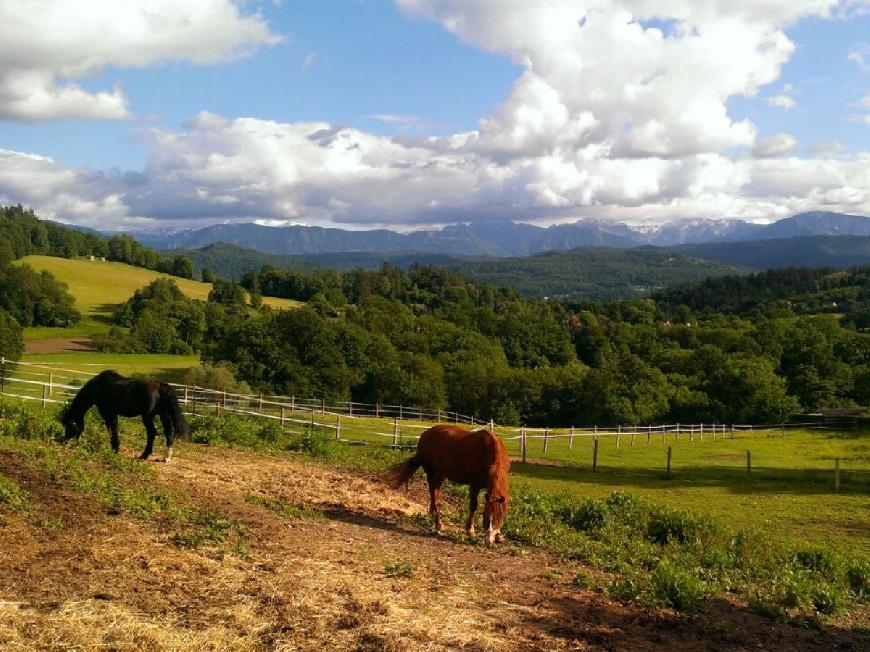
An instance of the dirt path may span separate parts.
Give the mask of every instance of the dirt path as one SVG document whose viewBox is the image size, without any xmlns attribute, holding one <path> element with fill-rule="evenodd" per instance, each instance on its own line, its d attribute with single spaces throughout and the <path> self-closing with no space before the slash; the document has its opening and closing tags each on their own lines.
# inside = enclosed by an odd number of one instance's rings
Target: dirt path
<svg viewBox="0 0 870 652">
<path fill-rule="evenodd" d="M 598 594 L 571 586 L 578 566 L 538 550 L 507 545 L 490 550 L 449 537 L 435 537 L 413 523 L 425 510 L 421 480 L 409 494 L 387 490 L 369 478 L 359 478 L 303 460 L 284 460 L 211 448 L 184 446 L 171 465 L 155 463 L 160 483 L 171 492 L 187 496 L 201 507 L 243 523 L 245 550 L 180 549 L 170 541 L 171 532 L 159 524 L 115 515 L 32 469 L 11 454 L 0 454 L 0 472 L 28 490 L 40 506 L 33 514 L 0 511 L 0 649 L 17 649 L 107 646 L 111 649 L 461 650 L 641 650 L 858 649 L 863 642 L 850 632 L 816 632 L 778 624 L 730 604 L 714 605 L 705 615 L 691 618 L 619 605 Z"/>
<path fill-rule="evenodd" d="M 85 337 L 79 337 L 77 338 L 53 338 L 29 340 L 25 340 L 25 353 L 54 353 L 84 351 L 91 351 L 95 350 L 93 344 Z"/>
</svg>

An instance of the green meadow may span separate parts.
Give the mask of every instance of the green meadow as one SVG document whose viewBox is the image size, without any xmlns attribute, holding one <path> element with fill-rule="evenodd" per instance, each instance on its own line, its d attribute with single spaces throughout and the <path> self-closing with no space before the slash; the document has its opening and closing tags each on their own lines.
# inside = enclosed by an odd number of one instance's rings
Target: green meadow
<svg viewBox="0 0 870 652">
<path fill-rule="evenodd" d="M 69 259 L 31 254 L 20 259 L 15 264 L 26 264 L 39 271 L 48 271 L 61 281 L 67 284 L 70 293 L 75 299 L 76 308 L 82 313 L 82 320 L 75 327 L 65 328 L 31 327 L 25 329 L 25 339 L 30 340 L 57 338 L 85 338 L 108 330 L 110 317 L 115 307 L 126 300 L 137 290 L 157 279 L 168 275 L 122 263 L 84 259 Z M 170 276 L 184 294 L 191 298 L 206 301 L 212 284 Z M 287 299 L 263 297 L 264 304 L 277 309 L 290 309 L 300 306 L 299 302 Z"/>
</svg>

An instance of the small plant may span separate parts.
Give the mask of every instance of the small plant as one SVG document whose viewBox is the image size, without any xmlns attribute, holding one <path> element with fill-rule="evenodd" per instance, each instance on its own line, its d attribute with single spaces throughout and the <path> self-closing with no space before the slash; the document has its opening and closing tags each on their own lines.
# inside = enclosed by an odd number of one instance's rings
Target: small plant
<svg viewBox="0 0 870 652">
<path fill-rule="evenodd" d="M 215 545 L 223 544 L 232 537 L 237 548 L 239 543 L 244 536 L 244 529 L 241 524 L 227 517 L 208 511 L 199 511 L 191 513 L 187 518 L 186 527 L 174 535 L 172 539 L 176 546 L 187 548 L 198 548 L 206 544 Z"/>
<path fill-rule="evenodd" d="M 385 565 L 384 572 L 387 577 L 394 578 L 408 578 L 412 577 L 416 569 L 416 565 L 409 563 L 390 563 Z"/>
<path fill-rule="evenodd" d="M 865 599 L 870 593 L 870 564 L 864 563 L 856 563 L 847 568 L 845 575 L 847 582 L 852 593 L 860 600 Z"/>
<path fill-rule="evenodd" d="M 705 594 L 704 586 L 691 572 L 664 562 L 657 567 L 652 573 L 651 580 L 653 595 L 663 604 L 680 611 L 691 612 L 697 611 Z"/>
<path fill-rule="evenodd" d="M 584 531 L 597 531 L 604 527 L 610 519 L 611 514 L 606 503 L 602 501 L 593 499 L 587 499 L 580 503 L 580 504 L 570 520 L 570 525 L 576 529 Z"/>
<path fill-rule="evenodd" d="M 26 511 L 29 507 L 28 493 L 11 480 L 0 474 L 0 504 L 4 505 L 10 509 L 16 511 Z"/>
<path fill-rule="evenodd" d="M 845 597 L 841 589 L 828 584 L 822 584 L 814 587 L 811 593 L 810 598 L 813 606 L 817 612 L 827 615 L 832 615 L 841 612 L 845 605 Z"/>
<path fill-rule="evenodd" d="M 795 565 L 800 568 L 821 573 L 822 575 L 829 576 L 834 572 L 835 562 L 833 553 L 825 548 L 817 547 L 811 547 L 798 550 L 795 555 Z"/>
</svg>

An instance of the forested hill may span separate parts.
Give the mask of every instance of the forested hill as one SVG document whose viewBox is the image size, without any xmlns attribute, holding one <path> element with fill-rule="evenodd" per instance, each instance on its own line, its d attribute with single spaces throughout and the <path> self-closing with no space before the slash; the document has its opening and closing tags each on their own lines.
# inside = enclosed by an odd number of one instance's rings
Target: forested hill
<svg viewBox="0 0 870 652">
<path fill-rule="evenodd" d="M 758 269 L 769 269 L 801 266 L 806 267 L 829 267 L 846 268 L 854 266 L 870 264 L 870 236 L 842 235 L 838 236 L 804 236 L 752 241 L 695 244 L 676 246 L 673 250 L 682 254 L 733 265 L 737 265 Z"/>
<path fill-rule="evenodd" d="M 676 286 L 655 294 L 654 298 L 661 306 L 673 308 L 683 306 L 697 313 L 708 314 L 724 314 L 755 318 L 829 313 L 841 316 L 843 322 L 860 330 L 870 329 L 870 265 L 847 270 L 796 268 L 769 271 L 747 275 L 710 278 L 698 284 Z"/>
<path fill-rule="evenodd" d="M 742 267 L 713 262 L 663 249 L 644 247 L 633 249 L 577 249 L 565 252 L 549 252 L 530 257 L 472 261 L 459 263 L 453 267 L 479 283 L 514 287 L 522 294 L 529 297 L 578 298 L 605 300 L 646 296 L 656 290 L 673 284 L 696 282 L 712 276 L 731 275 L 750 271 Z"/>
<path fill-rule="evenodd" d="M 653 291 L 673 284 L 699 281 L 711 276 L 744 273 L 750 270 L 739 266 L 707 261 L 667 250 L 648 247 L 633 249 L 581 249 L 546 253 L 520 258 L 462 257 L 445 254 L 344 252 L 294 257 L 272 255 L 219 242 L 200 249 L 171 250 L 176 254 L 192 260 L 197 275 L 202 268 L 210 269 L 223 279 L 240 280 L 246 273 L 259 270 L 266 266 L 281 270 L 310 271 L 318 269 L 358 269 L 376 270 L 385 264 L 408 270 L 414 265 L 431 265 L 461 272 L 475 281 L 504 287 L 513 286 L 526 297 L 565 297 L 601 300 L 647 296 Z"/>
</svg>

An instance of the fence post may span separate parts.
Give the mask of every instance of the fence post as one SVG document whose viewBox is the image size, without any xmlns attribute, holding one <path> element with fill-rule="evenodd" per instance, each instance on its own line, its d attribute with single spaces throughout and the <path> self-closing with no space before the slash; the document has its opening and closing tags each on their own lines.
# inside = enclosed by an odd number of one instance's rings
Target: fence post
<svg viewBox="0 0 870 652">
<path fill-rule="evenodd" d="M 597 467 L 598 453 L 599 445 L 599 441 L 596 436 L 593 440 L 593 454 L 592 471 L 596 473 Z"/>
<path fill-rule="evenodd" d="M 690 443 L 693 443 L 694 441 L 694 425 L 691 425 L 690 428 L 690 432 L 689 437 Z"/>
<path fill-rule="evenodd" d="M 675 435 L 675 440 L 674 438 L 675 443 L 677 443 L 679 438 L 680 428 L 680 424 L 678 423 L 676 424 Z"/>
<path fill-rule="evenodd" d="M 442 420 L 442 412 L 440 408 L 437 409 L 436 418 L 436 422 L 440 423 Z"/>
<path fill-rule="evenodd" d="M 399 419 L 394 417 L 393 432 L 393 444 L 396 448 L 399 443 Z"/>
<path fill-rule="evenodd" d="M 280 412 L 280 426 L 283 428 L 285 424 L 285 407 L 281 405 Z"/>
<path fill-rule="evenodd" d="M 353 417 L 353 403 L 351 400 L 348 404 L 349 416 Z"/>
<path fill-rule="evenodd" d="M 630 442 L 630 446 L 634 447 L 635 443 L 635 440 L 637 432 L 637 427 L 635 424 L 634 430 L 633 430 Z"/>
<path fill-rule="evenodd" d="M 573 448 L 573 443 L 575 431 L 573 424 L 570 428 L 570 432 L 568 446 L 569 450 Z"/>
<path fill-rule="evenodd" d="M 669 481 L 671 478 L 672 456 L 672 446 L 668 446 L 667 455 L 667 474 L 666 476 Z"/>
<path fill-rule="evenodd" d="M 731 437 L 730 437 L 733 441 L 734 437 L 734 433 L 735 431 L 734 426 L 735 425 L 731 424 L 730 429 L 730 433 Z"/>
<path fill-rule="evenodd" d="M 184 388 L 184 401 L 185 407 L 188 403 L 188 388 L 186 385 Z"/>
<path fill-rule="evenodd" d="M 835 460 L 835 491 L 838 492 L 840 491 L 840 469 L 839 456 Z"/>
<path fill-rule="evenodd" d="M 700 441 L 703 442 L 704 436 L 704 425 L 702 422 L 700 425 Z"/>
<path fill-rule="evenodd" d="M 522 462 L 526 464 L 527 456 L 527 443 L 526 432 L 525 427 L 521 427 L 520 431 L 521 437 L 521 448 Z"/>
<path fill-rule="evenodd" d="M 47 385 L 43 383 L 42 388 L 42 406 L 43 410 L 46 407 L 47 403 Z"/>
<path fill-rule="evenodd" d="M 263 395 L 261 394 L 259 395 L 258 408 L 261 413 L 263 410 Z"/>
<path fill-rule="evenodd" d="M 401 419 L 403 419 L 403 407 L 401 404 L 399 407 L 399 414 L 398 418 Z"/>
<path fill-rule="evenodd" d="M 48 395 L 51 396 L 53 391 L 53 373 L 50 369 L 48 376 Z"/>
<path fill-rule="evenodd" d="M 379 402 L 376 402 L 375 407 L 375 414 L 376 418 L 380 418 L 380 407 Z"/>
<path fill-rule="evenodd" d="M 650 425 L 648 426 L 647 427 L 647 442 L 648 444 L 651 443 L 651 434 L 652 426 Z"/>
<path fill-rule="evenodd" d="M 0 394 L 5 393 L 5 373 L 6 361 L 5 356 L 0 357 Z"/>
<path fill-rule="evenodd" d="M 325 397 L 322 397 L 321 402 L 321 415 L 325 415 Z"/>
<path fill-rule="evenodd" d="M 338 413 L 336 413 L 336 440 L 340 440 L 341 430 L 341 415 Z"/>
<path fill-rule="evenodd" d="M 543 452 L 545 454 L 547 453 L 548 449 L 549 431 L 549 427 L 545 427 L 544 435 Z"/>
<path fill-rule="evenodd" d="M 294 406 L 295 401 L 295 397 L 291 395 L 290 398 L 290 409 L 291 413 L 295 411 L 295 404 Z"/>
<path fill-rule="evenodd" d="M 746 457 L 747 473 L 748 478 L 751 478 L 751 451 L 747 449 L 746 453 Z"/>
<path fill-rule="evenodd" d="M 622 431 L 621 425 L 619 425 L 616 437 L 616 447 L 619 448 L 620 444 L 621 431 Z"/>
</svg>

